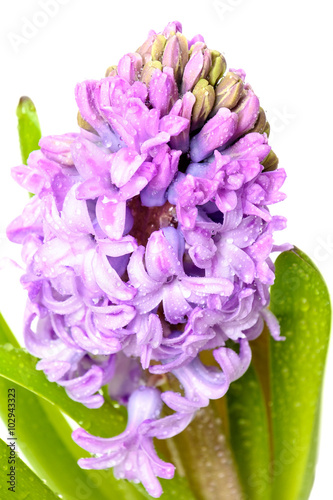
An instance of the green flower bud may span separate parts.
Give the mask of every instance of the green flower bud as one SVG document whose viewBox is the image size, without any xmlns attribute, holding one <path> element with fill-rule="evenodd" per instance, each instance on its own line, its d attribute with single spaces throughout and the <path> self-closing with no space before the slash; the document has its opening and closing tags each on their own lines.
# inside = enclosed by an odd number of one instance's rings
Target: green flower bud
<svg viewBox="0 0 333 500">
<path fill-rule="evenodd" d="M 218 82 L 223 75 L 226 69 L 226 61 L 224 57 L 220 52 L 213 50 L 211 50 L 212 65 L 208 75 L 208 79 L 209 83 L 213 86 Z"/>
<path fill-rule="evenodd" d="M 215 94 L 213 86 L 205 79 L 200 79 L 195 86 L 192 92 L 196 99 L 192 112 L 191 131 L 195 130 L 203 125 L 211 111 L 214 105 L 215 99 Z"/>
<path fill-rule="evenodd" d="M 275 153 L 271 150 L 265 159 L 261 162 L 264 167 L 263 172 L 266 172 L 276 170 L 278 167 L 279 160 Z"/>
<path fill-rule="evenodd" d="M 142 70 L 140 80 L 148 86 L 149 86 L 150 81 L 155 70 L 160 69 L 158 70 L 162 70 L 162 65 L 160 61 L 154 60 L 156 61 L 148 61 L 144 66 Z"/>
<path fill-rule="evenodd" d="M 192 44 L 192 45 L 188 52 L 189 58 L 190 59 L 193 53 L 194 52 L 199 50 L 203 50 L 208 47 L 206 45 L 204 42 L 199 41 Z"/>
<path fill-rule="evenodd" d="M 178 32 L 176 34 L 170 37 L 167 41 L 164 51 L 162 62 L 163 66 L 173 67 L 174 71 L 175 81 L 180 82 L 183 76 L 184 68 L 188 61 L 189 56 L 188 53 L 188 43 L 186 37 Z"/>
<path fill-rule="evenodd" d="M 79 127 L 90 132 L 95 134 L 98 135 L 95 129 L 87 122 L 84 119 L 81 115 L 79 111 L 77 115 L 77 120 Z"/>
<path fill-rule="evenodd" d="M 266 122 L 266 123 L 263 133 L 267 133 L 266 134 L 268 138 L 270 134 L 270 126 L 269 122 Z"/>
<path fill-rule="evenodd" d="M 162 57 L 166 43 L 166 38 L 162 35 L 157 35 L 157 36 L 152 46 L 151 53 L 152 62 L 153 61 L 160 61 Z"/>
<path fill-rule="evenodd" d="M 115 65 L 111 66 L 106 70 L 106 72 L 105 76 L 108 77 L 116 76 L 117 74 L 117 66 Z"/>
<path fill-rule="evenodd" d="M 200 76 L 200 78 L 206 79 L 208 75 L 212 65 L 212 61 L 211 52 L 209 49 L 205 49 L 204 51 L 203 49 L 203 63 L 202 70 Z"/>
<path fill-rule="evenodd" d="M 144 65 L 147 61 L 151 60 L 151 54 L 152 46 L 155 40 L 157 35 L 153 32 L 150 32 L 146 41 L 135 51 L 140 54 L 142 58 Z"/>
<path fill-rule="evenodd" d="M 249 132 L 250 133 L 256 132 L 261 134 L 264 133 L 267 124 L 266 117 L 265 113 L 263 109 L 264 108 L 259 107 L 259 112 L 257 120 L 254 126 Z"/>
<path fill-rule="evenodd" d="M 228 72 L 217 86 L 215 89 L 215 95 L 216 95 L 214 108 L 213 109 L 212 114 L 216 114 L 220 108 L 225 107 L 231 109 L 235 107 L 239 101 L 242 94 L 244 85 L 242 79 L 236 74 L 232 72 Z"/>
</svg>

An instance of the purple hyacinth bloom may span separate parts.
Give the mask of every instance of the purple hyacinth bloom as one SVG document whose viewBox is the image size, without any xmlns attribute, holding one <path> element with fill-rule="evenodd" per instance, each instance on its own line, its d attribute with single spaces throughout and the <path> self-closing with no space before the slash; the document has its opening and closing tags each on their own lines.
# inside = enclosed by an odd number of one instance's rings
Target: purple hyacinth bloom
<svg viewBox="0 0 333 500">
<path fill-rule="evenodd" d="M 274 339 L 281 340 L 278 322 L 269 309 L 269 289 L 275 277 L 272 253 L 290 247 L 274 245 L 275 232 L 285 229 L 285 218 L 270 213 L 269 206 L 283 200 L 285 196 L 280 190 L 287 175 L 282 168 L 274 169 L 265 162 L 271 150 L 266 132 L 269 128 L 267 123 L 258 125 L 259 99 L 245 79 L 244 70 L 230 70 L 242 80 L 241 90 L 228 98 L 230 82 L 224 79 L 222 56 L 208 48 L 201 34 L 186 40 L 180 22 L 171 22 L 160 35 L 152 31 L 137 51 L 125 54 L 105 78 L 77 83 L 75 96 L 79 111 L 79 132 L 41 138 L 39 151 L 32 152 L 26 165 L 14 167 L 13 179 L 35 195 L 7 229 L 9 239 L 21 245 L 25 269 L 21 281 L 28 294 L 24 333 L 27 350 L 39 359 L 36 369 L 43 370 L 49 380 L 63 386 L 71 398 L 91 408 L 103 405 L 103 385 L 113 400 L 128 407 L 129 425 L 120 436 L 107 439 L 92 436 L 82 429 L 73 432 L 75 441 L 96 456 L 79 461 L 83 468 L 114 468 L 115 476 L 142 482 L 152 497 L 160 497 L 162 490 L 157 477 L 172 478 L 175 468 L 158 457 L 151 439 L 167 439 L 180 433 L 190 424 L 198 410 L 226 393 L 231 383 L 245 372 L 251 360 L 250 341 L 258 337 L 266 323 Z M 193 126 L 197 105 L 208 118 L 201 129 Z M 160 392 L 161 380 L 167 383 L 169 374 L 179 390 Z M 216 96 L 216 101 L 199 100 L 196 85 Z M 207 366 L 199 355 L 211 351 L 218 366 Z M 160 417 L 163 402 L 175 413 Z"/>
<path fill-rule="evenodd" d="M 149 436 L 149 430 L 152 422 L 159 417 L 162 405 L 160 394 L 157 389 L 141 387 L 131 394 L 128 404 L 128 422 L 125 432 L 113 438 L 100 438 L 93 436 L 81 428 L 73 432 L 73 439 L 79 445 L 94 454 L 99 454 L 96 458 L 79 459 L 79 464 L 82 468 L 91 469 L 103 469 L 113 467 L 115 478 L 124 478 L 142 483 L 152 497 L 157 498 L 162 494 L 162 489 L 157 477 L 169 479 L 174 476 L 174 465 L 164 462 L 158 457 L 154 448 L 152 437 Z M 144 428 L 142 424 L 146 424 Z"/>
</svg>

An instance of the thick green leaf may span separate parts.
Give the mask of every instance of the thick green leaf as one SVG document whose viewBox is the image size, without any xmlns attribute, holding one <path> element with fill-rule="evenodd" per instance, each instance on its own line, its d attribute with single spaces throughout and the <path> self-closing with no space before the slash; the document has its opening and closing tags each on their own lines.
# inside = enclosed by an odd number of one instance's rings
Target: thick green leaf
<svg viewBox="0 0 333 500">
<path fill-rule="evenodd" d="M 38 118 L 35 106 L 31 99 L 23 95 L 20 99 L 16 112 L 18 120 L 18 129 L 22 160 L 26 165 L 29 154 L 33 151 L 39 149 L 38 143 L 41 137 L 41 132 Z"/>
<path fill-rule="evenodd" d="M 10 344 L 14 347 L 19 347 L 19 344 L 17 340 L 11 331 L 9 327 L 3 317 L 1 313 L 0 314 L 0 345 L 6 344 Z"/>
<path fill-rule="evenodd" d="M 227 395 L 227 399 L 230 433 L 230 440 L 238 468 L 239 473 L 246 499 L 251 500 L 270 500 L 270 449 L 268 421 L 266 408 L 263 391 L 256 373 L 252 365 L 251 365 L 247 372 L 238 380 L 230 385 Z"/>
<path fill-rule="evenodd" d="M 48 488 L 43 482 L 20 458 L 17 454 L 16 448 L 11 455 L 8 447 L 10 441 L 5 442 L 0 439 L 0 468 L 2 472 L 0 484 L 0 493 L 2 500 L 13 498 L 20 500 L 57 500 L 59 497 Z M 9 488 L 14 488 L 14 490 L 9 490 Z"/>
<path fill-rule="evenodd" d="M 304 475 L 304 479 L 299 497 L 299 499 L 308 499 L 310 495 L 313 485 L 315 477 L 315 469 L 317 461 L 318 450 L 319 436 L 320 422 L 320 418 L 321 412 L 318 410 L 315 422 L 312 435 L 312 440 L 310 446 L 310 450 Z M 319 405 L 320 408 L 320 402 Z"/>
<path fill-rule="evenodd" d="M 110 437 L 123 431 L 125 427 L 125 412 L 121 409 L 115 409 L 110 401 L 106 400 L 103 406 L 98 409 L 89 409 L 69 398 L 64 389 L 55 383 L 49 382 L 43 372 L 35 370 L 36 364 L 38 360 L 22 349 L 13 348 L 9 343 L 0 347 L 0 375 L 22 386 L 48 401 L 57 405 L 63 412 L 74 420 L 81 426 L 89 432 L 104 437 Z"/>
<path fill-rule="evenodd" d="M 287 339 L 283 342 L 270 341 L 271 369 L 271 406 L 274 452 L 272 474 L 272 500 L 307 500 L 314 474 L 321 391 L 331 323 L 331 310 L 328 290 L 318 270 L 306 255 L 297 249 L 280 254 L 276 262 L 276 281 L 271 292 L 271 309 L 278 319 L 281 327 L 281 332 Z"/>
</svg>

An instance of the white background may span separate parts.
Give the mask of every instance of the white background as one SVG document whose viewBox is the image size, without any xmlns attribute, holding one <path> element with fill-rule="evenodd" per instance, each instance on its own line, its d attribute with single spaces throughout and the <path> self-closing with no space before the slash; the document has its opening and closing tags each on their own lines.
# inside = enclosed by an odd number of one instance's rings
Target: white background
<svg viewBox="0 0 333 500">
<path fill-rule="evenodd" d="M 268 116 L 272 129 L 270 141 L 288 175 L 284 188 L 289 198 L 273 211 L 288 217 L 288 228 L 279 238 L 279 242 L 289 241 L 302 249 L 317 263 L 332 291 L 333 282 L 332 169 L 332 130 L 330 118 L 333 112 L 331 91 L 332 79 L 332 49 L 330 3 L 326 0 L 281 0 L 277 1 L 263 0 L 182 1 L 178 0 L 159 1 L 53 0 L 53 13 L 46 14 L 42 6 L 47 0 L 17 0 L 10 3 L 2 1 L 0 9 L 1 29 L 1 155 L 0 178 L 0 255 L 19 259 L 19 248 L 5 241 L 4 232 L 9 221 L 19 214 L 27 199 L 25 194 L 10 178 L 10 168 L 21 162 L 16 127 L 15 109 L 20 96 L 27 95 L 33 99 L 38 111 L 43 135 L 77 131 L 74 92 L 75 83 L 90 78 L 98 79 L 104 76 L 105 69 L 118 61 L 124 53 L 136 50 L 145 39 L 149 30 L 161 31 L 169 20 L 182 21 L 184 34 L 189 38 L 198 33 L 202 33 L 209 48 L 219 50 L 225 54 L 229 67 L 244 69 Z M 326 374 L 319 460 L 316 481 L 310 500 L 327 500 L 332 497 L 330 485 L 332 472 L 331 451 L 333 444 L 333 410 L 331 400 L 333 376 L 333 354 L 331 346 Z M 2 260 L 6 267 L 0 273 L 0 308 L 16 333 L 20 332 L 24 298 L 18 283 L 19 271 Z"/>
</svg>

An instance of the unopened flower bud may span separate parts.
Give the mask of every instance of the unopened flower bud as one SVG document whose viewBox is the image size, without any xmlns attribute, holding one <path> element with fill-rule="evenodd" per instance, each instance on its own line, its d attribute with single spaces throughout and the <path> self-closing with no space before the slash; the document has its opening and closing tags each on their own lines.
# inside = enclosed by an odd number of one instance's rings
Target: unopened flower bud
<svg viewBox="0 0 333 500">
<path fill-rule="evenodd" d="M 192 113 L 193 108 L 195 103 L 195 98 L 192 92 L 187 92 L 182 99 L 176 102 L 171 112 L 173 114 L 180 116 L 189 120 L 189 126 L 182 132 L 176 136 L 171 137 L 170 144 L 173 149 L 177 150 L 181 150 L 182 152 L 187 153 L 189 149 L 190 133 L 190 124 Z"/>
<path fill-rule="evenodd" d="M 263 172 L 273 171 L 277 169 L 278 167 L 279 160 L 273 150 L 270 150 L 269 154 L 266 157 L 262 162 L 262 164 L 264 167 Z"/>
<path fill-rule="evenodd" d="M 196 42 L 192 43 L 192 44 L 189 50 L 189 55 L 191 58 L 194 54 L 195 53 L 200 51 L 203 52 L 207 47 L 207 46 L 203 40 L 197 40 Z"/>
<path fill-rule="evenodd" d="M 149 86 L 153 73 L 157 70 L 162 70 L 162 65 L 160 61 L 148 61 L 144 66 L 141 75 L 140 80 L 148 86 Z"/>
<path fill-rule="evenodd" d="M 117 70 L 117 66 L 115 65 L 108 67 L 105 74 L 106 77 L 112 77 L 117 75 L 118 74 Z"/>
<path fill-rule="evenodd" d="M 263 108 L 260 107 L 259 110 L 259 114 L 256 122 L 254 126 L 249 132 L 265 133 L 264 132 L 267 124 L 266 117 L 265 113 L 263 109 Z"/>
<path fill-rule="evenodd" d="M 188 61 L 188 43 L 186 37 L 180 33 L 176 33 L 176 34 L 169 38 L 166 44 L 164 51 L 163 58 L 162 62 L 163 66 L 167 66 L 173 68 L 176 81 L 180 82 L 183 76 L 184 68 Z"/>
<path fill-rule="evenodd" d="M 182 86 L 181 90 L 184 95 L 187 91 L 191 91 L 199 80 L 199 79 L 204 78 L 208 75 L 209 69 L 211 65 L 211 58 L 210 51 L 206 47 L 206 45 L 202 42 L 196 42 L 191 48 L 190 53 L 190 58 L 185 67 L 183 77 Z"/>
<path fill-rule="evenodd" d="M 211 111 L 213 107 L 215 99 L 215 95 L 214 88 L 210 85 L 206 79 L 200 79 L 194 88 L 192 92 L 196 99 L 193 109 L 192 116 L 192 122 L 191 131 L 195 130 L 200 127 L 202 127 Z"/>
<path fill-rule="evenodd" d="M 77 117 L 77 121 L 80 128 L 88 131 L 92 133 L 98 134 L 97 133 L 93 127 L 83 118 L 80 112 L 78 112 Z"/>
<path fill-rule="evenodd" d="M 202 78 L 206 78 L 208 76 L 212 63 L 211 51 L 209 49 L 205 49 L 203 53 L 203 64 L 201 73 L 200 77 Z"/>
<path fill-rule="evenodd" d="M 144 65 L 147 61 L 151 61 L 151 56 L 152 46 L 157 36 L 156 32 L 152 30 L 149 33 L 147 40 L 136 50 L 137 53 L 141 55 Z"/>
<path fill-rule="evenodd" d="M 259 100 L 252 90 L 249 86 L 245 86 L 242 97 L 235 108 L 232 108 L 232 111 L 238 115 L 238 123 L 235 135 L 238 137 L 248 131 L 253 127 L 256 122 L 258 116 L 259 110 Z"/>
<path fill-rule="evenodd" d="M 213 107 L 212 115 L 215 115 L 219 109 L 224 107 L 230 109 L 234 108 L 237 104 L 242 94 L 244 86 L 242 79 L 239 76 L 232 72 L 228 72 L 217 86 L 215 90 L 215 96 L 216 94 L 214 109 Z"/>
<path fill-rule="evenodd" d="M 182 25 L 180 22 L 176 21 L 174 22 L 169 22 L 167 26 L 165 28 L 162 34 L 168 39 L 175 34 L 179 32 L 182 32 Z"/>
<path fill-rule="evenodd" d="M 213 50 L 211 52 L 210 50 L 212 62 L 211 68 L 208 75 L 208 79 L 209 83 L 213 86 L 215 86 L 215 85 L 223 75 L 226 69 L 226 61 L 223 55 L 217 51 Z"/>
<path fill-rule="evenodd" d="M 152 62 L 156 60 L 161 61 L 166 43 L 166 38 L 162 35 L 157 35 L 157 36 L 152 46 L 151 52 L 151 56 Z"/>
<path fill-rule="evenodd" d="M 118 64 L 118 75 L 126 80 L 131 86 L 137 79 L 142 67 L 142 58 L 140 54 L 135 52 L 133 53 L 129 53 L 121 58 Z"/>
<path fill-rule="evenodd" d="M 269 122 L 266 122 L 266 123 L 263 133 L 267 133 L 266 134 L 268 138 L 270 134 L 270 126 Z"/>
</svg>

